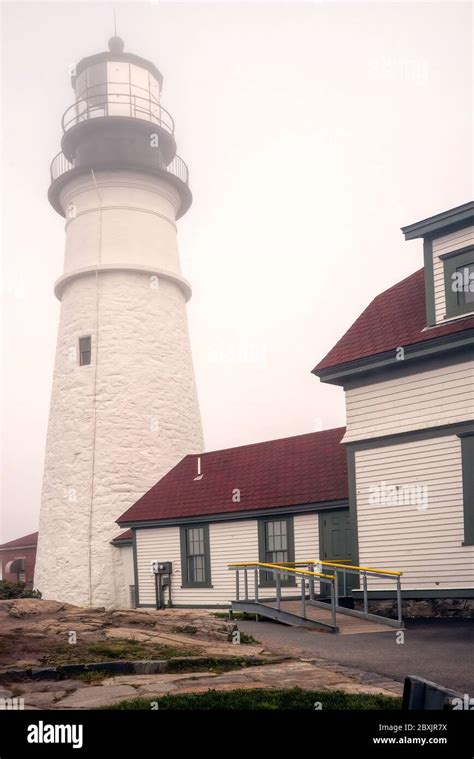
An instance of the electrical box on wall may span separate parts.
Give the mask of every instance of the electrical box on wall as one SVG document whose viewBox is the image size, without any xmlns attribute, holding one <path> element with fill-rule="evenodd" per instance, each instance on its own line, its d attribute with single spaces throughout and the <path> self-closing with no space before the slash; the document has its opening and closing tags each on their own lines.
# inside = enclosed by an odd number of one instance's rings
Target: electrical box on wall
<svg viewBox="0 0 474 759">
<path fill-rule="evenodd" d="M 164 574 L 168 575 L 172 574 L 172 562 L 164 562 L 154 561 L 151 563 L 151 567 L 153 574 Z"/>
</svg>

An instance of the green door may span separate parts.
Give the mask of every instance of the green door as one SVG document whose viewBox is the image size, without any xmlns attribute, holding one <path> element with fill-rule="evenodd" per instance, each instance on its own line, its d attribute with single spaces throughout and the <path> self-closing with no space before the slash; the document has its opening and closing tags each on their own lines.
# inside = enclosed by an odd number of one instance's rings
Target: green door
<svg viewBox="0 0 474 759">
<path fill-rule="evenodd" d="M 352 563 L 352 533 L 349 512 L 348 510 L 321 512 L 319 520 L 320 538 L 320 560 L 347 564 Z M 339 596 L 347 595 L 353 586 L 357 586 L 357 574 L 346 574 L 346 585 L 344 589 L 344 573 L 338 572 Z M 326 583 L 321 583 L 321 595 L 330 595 L 330 586 Z M 332 574 L 334 570 L 323 566 L 322 571 Z"/>
</svg>

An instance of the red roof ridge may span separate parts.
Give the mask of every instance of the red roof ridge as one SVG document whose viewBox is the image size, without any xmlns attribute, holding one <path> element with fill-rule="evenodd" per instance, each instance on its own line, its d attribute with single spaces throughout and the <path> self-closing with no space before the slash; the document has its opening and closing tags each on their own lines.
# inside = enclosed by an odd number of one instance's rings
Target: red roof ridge
<svg viewBox="0 0 474 759">
<path fill-rule="evenodd" d="M 123 531 L 114 537 L 111 542 L 113 543 L 132 540 L 133 536 L 132 530 L 130 529 L 126 529 L 128 530 Z"/>
<path fill-rule="evenodd" d="M 33 546 L 31 547 L 37 546 L 38 536 L 38 532 L 34 532 L 21 537 L 7 542 L 0 545 L 0 550 L 5 549 L 19 547 L 17 548 Z"/>
<path fill-rule="evenodd" d="M 235 451 L 262 445 L 270 445 L 275 443 L 303 438 L 326 433 L 333 432 L 333 433 L 345 431 L 346 425 L 338 427 L 330 428 L 323 430 L 317 430 L 312 432 L 300 433 L 279 438 L 274 438 L 267 440 L 244 444 L 236 446 L 230 446 L 225 448 L 215 449 L 211 451 L 206 451 L 199 453 L 186 454 L 180 461 L 179 463 L 187 459 L 193 459 L 197 457 L 204 457 L 227 451 Z"/>
<path fill-rule="evenodd" d="M 421 267 L 405 277 L 401 280 L 399 280 L 393 284 L 385 290 L 375 296 L 371 302 L 373 302 L 378 299 L 384 296 L 400 286 L 404 283 L 412 279 L 423 276 L 423 282 L 424 280 L 424 267 Z"/>
</svg>

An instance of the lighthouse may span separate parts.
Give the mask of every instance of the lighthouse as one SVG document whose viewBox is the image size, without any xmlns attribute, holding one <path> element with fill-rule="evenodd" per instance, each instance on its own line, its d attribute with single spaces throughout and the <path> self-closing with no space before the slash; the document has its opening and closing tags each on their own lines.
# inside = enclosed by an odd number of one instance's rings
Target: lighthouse
<svg viewBox="0 0 474 759">
<path fill-rule="evenodd" d="M 35 582 L 43 597 L 85 606 L 128 606 L 128 600 L 119 551 L 109 543 L 117 535 L 116 519 L 186 454 L 202 451 L 203 444 L 186 311 L 192 289 L 181 273 L 177 242 L 177 222 L 192 204 L 187 165 L 177 154 L 174 120 L 161 103 L 163 76 L 152 62 L 125 51 L 122 39 L 113 36 L 106 51 L 83 58 L 71 73 L 75 99 L 62 116 L 61 152 L 52 160 L 48 198 L 55 211 L 65 219 L 64 269 L 53 287 L 61 305 L 46 447 Z"/>
</svg>

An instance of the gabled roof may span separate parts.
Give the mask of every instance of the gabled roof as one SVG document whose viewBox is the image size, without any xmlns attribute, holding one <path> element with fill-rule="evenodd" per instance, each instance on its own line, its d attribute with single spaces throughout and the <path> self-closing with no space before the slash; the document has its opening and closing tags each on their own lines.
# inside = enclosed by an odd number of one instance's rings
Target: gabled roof
<svg viewBox="0 0 474 759">
<path fill-rule="evenodd" d="M 317 375 L 324 370 L 396 349 L 430 341 L 448 335 L 474 328 L 474 317 L 470 316 L 442 325 L 425 329 L 426 322 L 424 270 L 420 269 L 375 298 L 338 342 L 312 371 Z"/>
<path fill-rule="evenodd" d="M 133 536 L 132 531 L 133 530 L 129 529 L 122 532 L 112 539 L 111 543 L 115 545 L 123 545 L 132 542 Z"/>
<path fill-rule="evenodd" d="M 0 545 L 0 550 L 6 550 L 11 548 L 15 548 L 36 547 L 38 539 L 38 532 L 35 532 L 22 537 L 8 542 Z"/>
<path fill-rule="evenodd" d="M 116 521 L 122 526 L 142 521 L 169 520 L 265 509 L 344 500 L 348 498 L 348 484 L 345 448 L 340 443 L 346 428 L 339 428 L 195 455 L 187 455 Z M 237 490 L 240 491 L 240 502 L 232 500 Z M 198 478 L 198 458 L 200 458 L 202 478 Z"/>
</svg>

